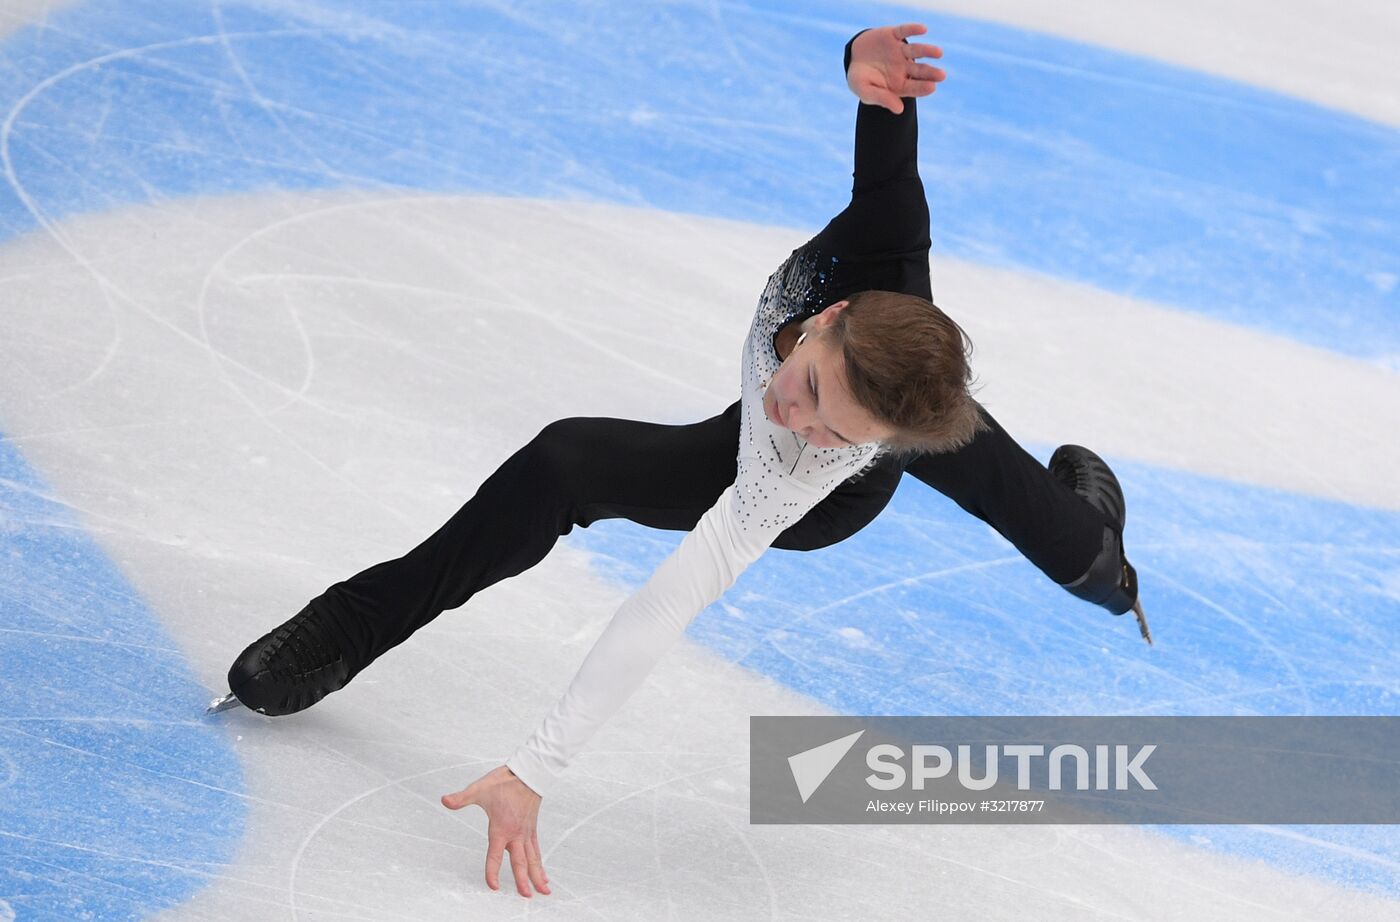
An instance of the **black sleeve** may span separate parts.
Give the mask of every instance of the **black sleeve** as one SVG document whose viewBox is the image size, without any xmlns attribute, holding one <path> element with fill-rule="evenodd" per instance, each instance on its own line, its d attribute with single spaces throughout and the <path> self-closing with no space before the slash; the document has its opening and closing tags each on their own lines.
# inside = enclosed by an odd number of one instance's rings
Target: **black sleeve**
<svg viewBox="0 0 1400 922">
<path fill-rule="evenodd" d="M 917 105 L 914 97 L 904 97 L 904 112 L 897 116 L 881 106 L 858 103 L 855 139 L 853 199 L 886 183 L 901 180 L 918 180 L 917 155 L 918 138 Z M 844 70 L 849 72 L 853 43 L 863 31 L 846 43 L 844 54 Z"/>
<path fill-rule="evenodd" d="M 904 111 L 898 116 L 882 107 L 860 103 L 857 109 L 852 197 L 849 205 L 820 232 L 808 246 L 845 263 L 840 294 L 869 289 L 899 291 L 931 299 L 928 264 L 929 236 L 929 212 L 917 164 L 918 132 L 916 99 L 904 98 Z M 854 37 L 846 44 L 844 62 L 848 71 Z"/>
</svg>

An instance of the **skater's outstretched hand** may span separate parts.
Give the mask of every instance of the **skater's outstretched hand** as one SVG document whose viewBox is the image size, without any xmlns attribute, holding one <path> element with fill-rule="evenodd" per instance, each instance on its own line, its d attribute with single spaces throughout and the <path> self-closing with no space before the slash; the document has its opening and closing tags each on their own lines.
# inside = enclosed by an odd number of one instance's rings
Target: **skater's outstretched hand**
<svg viewBox="0 0 1400 922">
<path fill-rule="evenodd" d="M 859 35 L 852 45 L 851 62 L 847 72 L 848 86 L 862 102 L 883 107 L 898 115 L 904 111 L 901 97 L 924 97 L 934 92 L 938 83 L 947 77 L 941 68 L 918 62 L 920 58 L 942 58 L 941 48 L 926 44 L 906 44 L 903 40 L 912 36 L 925 34 L 928 30 L 922 24 L 910 23 L 897 26 L 871 29 Z"/>
<path fill-rule="evenodd" d="M 503 764 L 460 791 L 442 796 L 441 801 L 445 807 L 455 810 L 474 804 L 481 807 L 488 816 L 488 849 L 485 866 L 485 881 L 492 890 L 500 890 L 499 876 L 504 855 L 508 854 L 517 889 L 521 896 L 531 898 L 534 891 L 547 895 L 551 892 L 542 862 L 537 833 L 537 818 L 542 799 Z"/>
</svg>

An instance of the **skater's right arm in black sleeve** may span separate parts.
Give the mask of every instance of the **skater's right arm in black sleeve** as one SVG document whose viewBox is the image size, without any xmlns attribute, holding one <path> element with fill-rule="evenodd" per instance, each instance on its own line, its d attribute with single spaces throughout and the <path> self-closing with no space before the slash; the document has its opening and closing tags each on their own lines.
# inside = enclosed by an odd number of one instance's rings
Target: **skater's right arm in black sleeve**
<svg viewBox="0 0 1400 922">
<path fill-rule="evenodd" d="M 862 100 L 857 108 L 854 151 L 853 200 L 886 183 L 919 178 L 917 162 L 918 140 L 917 105 L 915 97 L 905 97 L 900 100 L 902 111 L 896 114 L 884 106 Z M 854 44 L 870 30 L 866 30 L 851 39 L 844 48 L 844 68 L 849 82 Z"/>
<path fill-rule="evenodd" d="M 918 169 L 918 130 L 916 97 L 929 95 L 944 75 L 940 69 L 917 61 L 917 57 L 940 57 L 941 51 L 930 45 L 908 43 L 905 38 L 923 33 L 923 26 L 909 25 L 861 32 L 847 43 L 844 56 L 849 87 L 861 98 L 856 117 L 853 187 L 850 203 L 812 242 L 821 252 L 844 259 L 887 258 L 908 255 L 925 260 L 929 245 L 929 213 Z"/>
</svg>

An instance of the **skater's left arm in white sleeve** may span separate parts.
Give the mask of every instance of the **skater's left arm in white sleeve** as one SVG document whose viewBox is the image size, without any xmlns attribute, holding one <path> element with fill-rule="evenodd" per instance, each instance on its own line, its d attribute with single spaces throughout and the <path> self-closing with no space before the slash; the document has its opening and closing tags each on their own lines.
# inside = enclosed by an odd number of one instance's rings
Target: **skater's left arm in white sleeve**
<svg viewBox="0 0 1400 922">
<path fill-rule="evenodd" d="M 645 585 L 621 606 L 586 658 L 566 692 L 536 732 L 508 761 L 462 790 L 443 796 L 442 804 L 455 811 L 471 805 L 481 806 L 488 816 L 488 844 L 485 875 L 489 887 L 497 890 L 505 853 L 509 855 L 517 890 L 523 896 L 550 892 L 538 840 L 537 819 L 542 799 L 555 775 L 583 747 L 599 725 L 611 716 L 643 681 L 658 660 L 670 648 L 696 613 L 722 594 L 752 560 L 756 559 L 781 530 L 776 522 L 762 529 L 745 528 L 740 520 L 753 511 L 737 499 L 741 488 L 731 485 Z M 820 499 L 821 491 L 799 484 L 797 494 L 807 500 L 787 498 L 799 515 Z M 764 490 L 773 497 L 794 495 L 790 490 Z"/>
<path fill-rule="evenodd" d="M 736 486 L 730 486 L 644 586 L 623 603 L 587 655 L 566 692 L 540 726 L 506 763 L 513 773 L 541 796 L 603 723 L 614 714 L 645 679 L 698 613 L 720 597 L 750 564 L 761 556 L 779 531 L 744 528 L 740 520 L 743 514 L 736 499 Z M 809 497 L 813 506 L 821 496 L 813 492 Z"/>
</svg>

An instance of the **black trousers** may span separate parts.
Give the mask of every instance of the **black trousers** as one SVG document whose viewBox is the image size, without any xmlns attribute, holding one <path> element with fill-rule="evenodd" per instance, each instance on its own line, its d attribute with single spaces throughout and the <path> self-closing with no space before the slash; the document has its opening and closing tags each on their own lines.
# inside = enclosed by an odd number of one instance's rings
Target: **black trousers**
<svg viewBox="0 0 1400 922">
<path fill-rule="evenodd" d="M 719 415 L 691 425 L 665 425 L 609 418 L 568 418 L 551 423 L 492 474 L 466 504 L 435 533 L 403 557 L 376 565 L 331 587 L 310 603 L 340 630 L 354 674 L 445 611 L 459 607 L 480 590 L 532 567 L 546 556 L 560 536 L 603 519 L 623 518 L 654 528 L 689 531 L 735 479 L 740 407 L 737 403 Z M 1054 581 L 1067 584 L 1086 572 L 1101 547 L 1104 519 L 1019 446 L 984 410 L 987 426 L 967 447 L 952 453 L 883 458 L 857 478 L 843 484 L 773 542 L 778 549 L 805 551 L 832 545 L 859 531 L 884 509 L 905 471 L 953 499 L 966 511 L 990 524 Z"/>
</svg>

